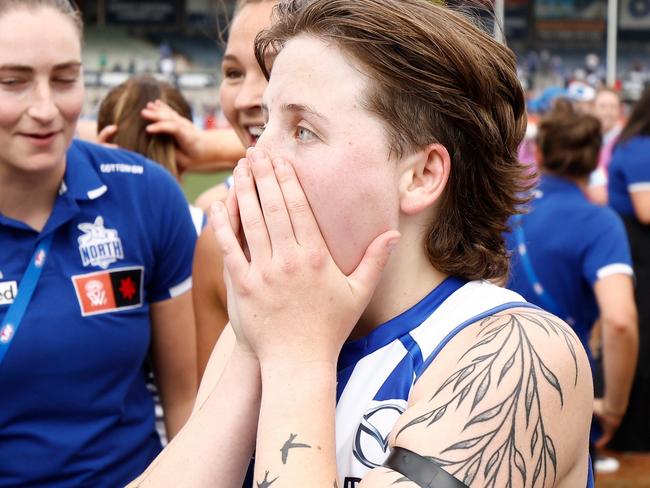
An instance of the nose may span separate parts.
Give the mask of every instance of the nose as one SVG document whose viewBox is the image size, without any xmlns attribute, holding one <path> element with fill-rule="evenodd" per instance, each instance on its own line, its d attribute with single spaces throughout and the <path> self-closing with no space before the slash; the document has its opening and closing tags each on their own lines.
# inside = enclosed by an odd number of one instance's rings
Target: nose
<svg viewBox="0 0 650 488">
<path fill-rule="evenodd" d="M 46 124 L 53 121 L 57 114 L 58 110 L 53 98 L 52 91 L 48 82 L 39 82 L 35 82 L 35 86 L 32 94 L 31 101 L 28 111 L 28 115 L 42 124 Z"/>
<path fill-rule="evenodd" d="M 272 123 L 267 122 L 266 127 L 257 141 L 255 147 L 265 150 L 271 157 L 281 156 L 277 152 L 277 138 L 273 138 L 273 132 L 274 128 Z"/>
<path fill-rule="evenodd" d="M 261 107 L 262 99 L 264 91 L 267 85 L 267 82 L 261 72 L 246 76 L 244 83 L 235 100 L 235 108 L 238 110 L 242 110 L 257 109 Z"/>
</svg>

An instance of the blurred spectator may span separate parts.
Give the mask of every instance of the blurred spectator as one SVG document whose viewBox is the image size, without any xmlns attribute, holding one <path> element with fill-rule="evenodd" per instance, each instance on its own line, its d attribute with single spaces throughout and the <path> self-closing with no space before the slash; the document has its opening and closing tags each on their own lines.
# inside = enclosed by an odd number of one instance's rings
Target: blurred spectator
<svg viewBox="0 0 650 488">
<path fill-rule="evenodd" d="M 609 202 L 612 208 L 618 212 L 624 220 L 631 248 L 636 280 L 636 301 L 639 312 L 640 350 L 636 376 L 630 399 L 630 406 L 616 435 L 610 445 L 613 449 L 625 451 L 650 451 L 650 357 L 650 302 L 648 298 L 650 291 L 650 86 L 644 92 L 641 98 L 634 108 L 627 123 L 621 132 L 613 153 L 609 169 Z"/>
<path fill-rule="evenodd" d="M 592 433 L 592 441 L 601 448 L 612 438 L 626 410 L 634 373 L 638 343 L 637 320 L 634 301 L 631 259 L 623 223 L 616 213 L 607 208 L 591 204 L 584 194 L 589 174 L 596 168 L 600 146 L 600 123 L 594 116 L 578 112 L 567 100 L 558 100 L 553 110 L 541 120 L 537 137 L 538 154 L 542 175 L 530 212 L 513 218 L 513 231 L 508 237 L 508 246 L 513 252 L 512 276 L 508 287 L 520 293 L 527 300 L 562 318 L 571 325 L 587 351 L 590 334 L 598 319 L 602 329 L 602 349 L 605 383 L 604 392 L 596 392 L 594 413 L 602 428 L 602 433 L 596 427 Z"/>
<path fill-rule="evenodd" d="M 102 135 L 98 138 L 103 142 L 110 142 L 120 147 L 137 152 L 162 165 L 179 181 L 183 172 L 177 161 L 177 152 L 174 138 L 166 134 L 149 134 L 146 129 L 148 123 L 140 114 L 150 101 L 160 100 L 165 102 L 181 116 L 189 121 L 193 119 L 190 105 L 179 90 L 169 83 L 160 81 L 149 75 L 141 75 L 132 78 L 112 89 L 100 105 L 96 130 Z M 202 209 L 189 205 L 198 234 L 205 223 L 205 217 Z"/>
<path fill-rule="evenodd" d="M 595 203 L 602 205 L 607 205 L 607 186 L 609 165 L 614 147 L 618 137 L 622 129 L 622 103 L 618 92 L 608 88 L 603 88 L 598 91 L 595 99 L 593 109 L 593 114 L 601 121 L 602 141 L 602 146 L 599 158 L 598 166 L 595 171 L 591 174 L 588 191 L 589 198 Z"/>
</svg>

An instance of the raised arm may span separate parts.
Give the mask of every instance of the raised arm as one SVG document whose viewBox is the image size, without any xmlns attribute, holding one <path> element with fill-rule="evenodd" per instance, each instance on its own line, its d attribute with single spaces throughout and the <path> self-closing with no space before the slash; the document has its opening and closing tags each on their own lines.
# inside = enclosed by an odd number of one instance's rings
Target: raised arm
<svg viewBox="0 0 650 488">
<path fill-rule="evenodd" d="M 303 486 L 328 487 L 337 486 L 334 432 L 336 365 L 339 351 L 367 304 L 389 255 L 390 245 L 399 237 L 396 231 L 386 232 L 373 241 L 357 269 L 349 277 L 340 272 L 330 256 L 305 196 L 290 165 L 278 160 L 274 165 L 258 150 L 252 150 L 249 161 L 242 161 L 235 170 L 235 183 L 243 230 L 250 253 L 244 253 L 226 220 L 224 207 L 212 220 L 232 285 L 228 295 L 231 323 L 247 338 L 260 361 L 263 388 L 256 448 L 255 482 L 258 487 L 281 486 Z"/>
<path fill-rule="evenodd" d="M 141 476 L 131 483 L 130 487 L 149 486 L 154 487 L 195 488 L 217 486 L 225 488 L 240 488 L 250 462 L 255 443 L 261 394 L 260 368 L 256 355 L 252 353 L 244 337 L 235 335 L 232 328 L 226 327 L 213 351 L 201 383 L 192 415 L 183 428 Z M 230 218 L 225 217 L 224 225 L 239 227 L 236 208 L 230 206 Z"/>
<path fill-rule="evenodd" d="M 189 120 L 181 116 L 165 103 L 159 100 L 149 103 L 142 113 L 143 117 L 152 122 L 147 128 L 147 132 L 154 134 L 168 134 L 175 138 L 178 148 L 177 161 L 183 168 L 187 169 L 207 163 L 221 163 L 221 168 L 225 170 L 233 167 L 235 163 L 244 153 L 244 148 L 234 131 L 226 129 L 202 130 L 198 128 Z"/>
<path fill-rule="evenodd" d="M 177 488 L 197 488 L 206 487 L 241 488 L 250 461 L 255 443 L 261 388 L 258 359 L 244 348 L 235 347 L 222 375 L 205 400 L 196 408 L 188 422 L 141 476 L 132 482 L 128 487 Z"/>
</svg>

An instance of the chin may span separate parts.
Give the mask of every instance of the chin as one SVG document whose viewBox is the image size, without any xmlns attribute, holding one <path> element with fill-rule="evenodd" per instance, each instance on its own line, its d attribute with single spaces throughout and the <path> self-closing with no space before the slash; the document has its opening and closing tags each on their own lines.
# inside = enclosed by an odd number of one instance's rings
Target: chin
<svg viewBox="0 0 650 488">
<path fill-rule="evenodd" d="M 54 170 L 64 164 L 65 160 L 65 152 L 55 152 L 57 153 L 52 153 L 36 155 L 24 159 L 25 163 L 20 165 L 25 171 L 32 172 L 46 172 Z"/>
</svg>

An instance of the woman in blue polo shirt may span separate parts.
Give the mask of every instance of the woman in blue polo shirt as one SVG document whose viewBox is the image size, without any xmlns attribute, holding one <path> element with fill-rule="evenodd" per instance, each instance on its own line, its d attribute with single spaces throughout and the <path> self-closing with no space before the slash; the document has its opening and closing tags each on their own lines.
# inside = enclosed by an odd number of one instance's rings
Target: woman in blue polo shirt
<svg viewBox="0 0 650 488">
<path fill-rule="evenodd" d="M 508 241 L 513 263 L 509 287 L 522 295 L 528 300 L 561 317 L 572 326 L 587 350 L 590 332 L 598 319 L 602 325 L 602 334 L 605 388 L 601 398 L 595 399 L 594 412 L 603 428 L 603 435 L 595 440 L 598 446 L 606 444 L 616 430 L 626 409 L 637 356 L 637 329 L 631 261 L 624 228 L 620 218 L 610 209 L 590 203 L 585 195 L 589 176 L 597 165 L 601 141 L 599 121 L 593 116 L 577 113 L 567 100 L 559 100 L 554 110 L 541 121 L 537 138 L 538 154 L 542 175 L 528 213 L 514 219 Z"/>
<path fill-rule="evenodd" d="M 648 357 L 650 350 L 650 303 L 647 296 L 650 291 L 650 88 L 647 88 L 637 103 L 625 127 L 621 133 L 610 163 L 609 194 L 609 204 L 623 218 L 630 243 L 636 279 L 636 301 L 639 313 L 640 349 L 636 377 L 630 397 L 630 407 L 610 446 L 619 450 L 650 451 L 650 417 L 648 413 L 650 406 L 650 361 Z"/>
<path fill-rule="evenodd" d="M 189 417 L 196 391 L 195 341 L 191 300 L 191 261 L 196 235 L 183 194 L 166 170 L 135 154 L 72 140 L 84 97 L 81 61 L 81 25 L 79 13 L 65 0 L 1 0 L 0 5 L 0 250 L 0 447 L 0 486 L 77 487 L 121 487 L 140 473 L 162 449 L 154 427 L 153 401 L 146 387 L 143 364 L 151 350 L 166 415 L 167 430 L 172 437 Z"/>
</svg>

